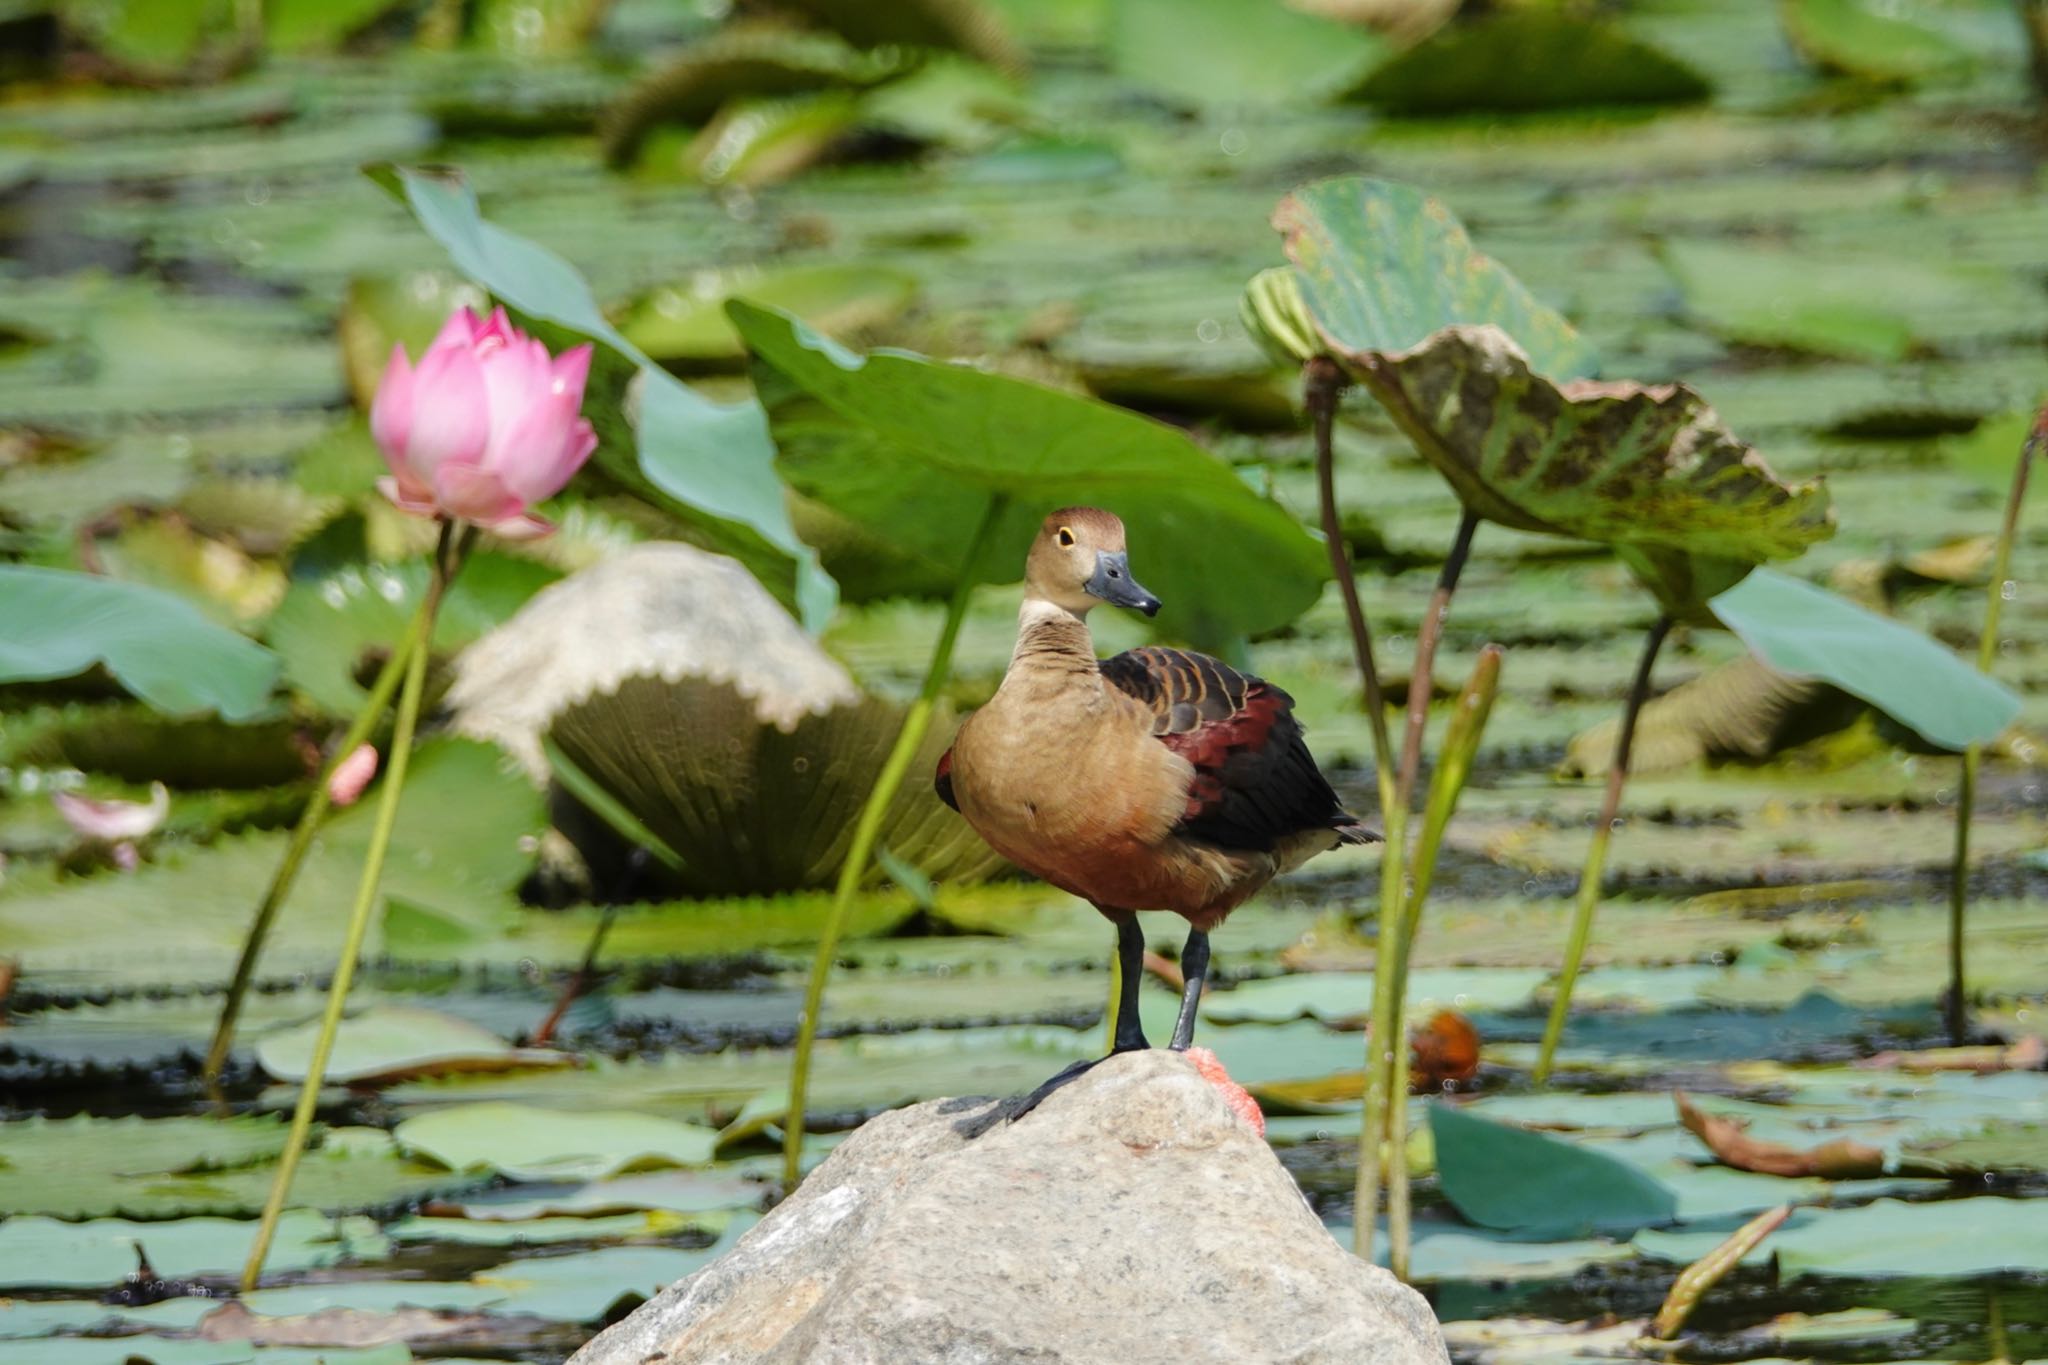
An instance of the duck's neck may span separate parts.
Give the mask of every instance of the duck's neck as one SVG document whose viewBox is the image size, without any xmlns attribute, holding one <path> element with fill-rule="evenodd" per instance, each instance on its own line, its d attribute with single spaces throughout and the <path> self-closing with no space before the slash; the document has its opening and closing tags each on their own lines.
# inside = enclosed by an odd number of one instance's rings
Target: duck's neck
<svg viewBox="0 0 2048 1365">
<path fill-rule="evenodd" d="M 1053 602 L 1028 596 L 1020 608 L 1018 636 L 1006 680 L 1062 682 L 1098 679 L 1099 670 L 1091 635 L 1084 618 Z"/>
</svg>

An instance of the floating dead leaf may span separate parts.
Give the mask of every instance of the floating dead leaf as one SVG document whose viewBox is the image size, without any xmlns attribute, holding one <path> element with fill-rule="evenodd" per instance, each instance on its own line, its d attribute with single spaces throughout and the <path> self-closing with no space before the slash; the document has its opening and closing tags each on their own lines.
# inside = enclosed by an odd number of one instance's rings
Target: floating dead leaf
<svg viewBox="0 0 2048 1365">
<path fill-rule="evenodd" d="M 1423 1027 L 1411 1033 L 1411 1089 L 1418 1093 L 1428 1093 L 1477 1075 L 1481 1041 L 1476 1029 L 1466 1017 L 1454 1011 L 1445 1010 L 1437 1012 Z"/>
<path fill-rule="evenodd" d="M 360 1347 L 431 1341 L 444 1346 L 471 1340 L 479 1344 L 503 1337 L 506 1320 L 482 1314 L 413 1308 L 379 1311 L 337 1307 L 300 1315 L 270 1317 L 254 1313 L 238 1301 L 226 1302 L 198 1322 L 195 1335 L 206 1341 L 245 1341 L 257 1346 Z"/>
<path fill-rule="evenodd" d="M 2036 1071 L 2048 1069 L 2048 1041 L 2037 1035 L 2027 1035 L 2008 1046 L 1971 1046 L 1908 1051 L 1886 1051 L 1858 1061 L 1853 1065 L 1871 1069 L 1892 1069 L 1921 1074 L 1949 1071 L 1988 1074 L 2011 1071 Z"/>
<path fill-rule="evenodd" d="M 1701 1111 L 1681 1092 L 1673 1092 L 1682 1125 L 1700 1139 L 1720 1162 L 1740 1170 L 1787 1177 L 1817 1177 L 1831 1180 L 1873 1178 L 1885 1172 L 1885 1156 L 1880 1149 L 1843 1138 L 1803 1150 L 1748 1136 L 1741 1122 Z"/>
</svg>

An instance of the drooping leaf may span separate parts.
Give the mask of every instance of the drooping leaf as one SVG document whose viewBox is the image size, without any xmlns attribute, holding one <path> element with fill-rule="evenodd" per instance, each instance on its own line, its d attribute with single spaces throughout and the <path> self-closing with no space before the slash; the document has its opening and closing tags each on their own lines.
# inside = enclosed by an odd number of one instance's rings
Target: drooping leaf
<svg viewBox="0 0 2048 1365">
<path fill-rule="evenodd" d="M 1713 91 L 1709 82 L 1689 65 L 1613 22 L 1566 5 L 1530 4 L 1487 10 L 1474 20 L 1453 20 L 1376 67 L 1356 88 L 1353 96 L 1397 114 L 1431 116 L 1490 111 L 1519 112 L 1576 107 L 1679 103 L 1703 99 Z"/>
<path fill-rule="evenodd" d="M 678 164 L 687 174 L 706 185 L 752 189 L 785 181 L 818 163 L 832 158 L 860 124 L 860 107 L 855 96 L 845 91 L 830 90 L 809 94 L 768 99 L 742 99 L 729 102 L 681 151 Z"/>
<path fill-rule="evenodd" d="M 1449 481 L 1466 507 L 1498 525 L 1587 539 L 1610 545 L 1674 618 L 1700 619 L 1706 602 L 1764 560 L 1793 557 L 1834 532 L 1831 504 L 1818 479 L 1793 484 L 1779 479 L 1757 451 L 1732 435 L 1709 406 L 1688 386 L 1586 381 L 1558 384 L 1533 371 L 1526 356 L 1498 326 L 1451 326 L 1407 352 L 1342 350 L 1339 358 L 1379 401 L 1421 455 Z"/>
<path fill-rule="evenodd" d="M 1060 505 L 1099 503 L 1125 518 L 1134 552 L 1134 571 L 1163 599 L 1162 628 L 1176 635 L 1214 642 L 1285 623 L 1314 600 L 1327 571 L 1320 548 L 1278 504 L 1253 493 L 1233 470 L 1174 429 L 1113 407 L 995 374 L 887 351 L 863 357 L 823 340 L 786 316 L 735 300 L 727 310 L 757 359 L 756 376 L 777 432 L 781 469 L 793 487 L 862 527 L 887 531 L 894 552 L 927 572 L 932 589 L 942 591 L 964 572 L 977 582 L 1013 581 L 1044 515 Z M 1010 499 L 981 564 L 963 565 L 969 541 L 994 495 Z"/>
<path fill-rule="evenodd" d="M 1121 0 L 1109 9 L 1109 52 L 1120 76 L 1182 104 L 1196 106 L 1238 106 L 1309 102 L 1326 99 L 1355 82 L 1364 70 L 1385 51 L 1385 43 L 1369 31 L 1294 9 L 1278 0 Z"/>
<path fill-rule="evenodd" d="M 831 886 L 851 837 L 853 824 L 901 726 L 901 708 L 876 697 L 801 716 L 787 728 L 762 720 L 754 701 L 723 681 L 634 677 L 567 709 L 554 720 L 549 737 L 570 760 L 682 858 L 682 867 L 666 878 L 648 870 L 673 893 L 707 896 L 820 889 Z M 926 781 L 904 784 L 883 822 L 881 840 L 900 857 L 946 881 L 976 881 L 1002 865 L 963 821 L 939 802 Z M 948 714 L 940 714 L 912 768 L 918 774 L 932 770 L 955 728 Z M 618 860 L 585 854 L 594 867 Z M 571 837 L 598 837 L 577 825 Z"/>
<path fill-rule="evenodd" d="M 67 26 L 106 57 L 141 76 L 158 79 L 179 77 L 204 59 L 220 59 L 234 44 L 236 12 L 231 0 L 101 0 L 97 3 L 74 3 L 57 6 Z"/>
<path fill-rule="evenodd" d="M 1465 1219 L 1482 1227 L 1550 1237 L 1581 1236 L 1594 1231 L 1627 1231 L 1673 1220 L 1678 1204 L 1672 1191 L 1631 1164 L 1565 1140 L 1469 1114 L 1446 1102 L 1429 1105 L 1429 1124 L 1435 1143 L 1438 1174 L 1444 1195 Z"/>
<path fill-rule="evenodd" d="M 1629 760 L 1631 774 L 1651 774 L 1724 759 L 1754 762 L 1845 727 L 1865 712 L 1863 703 L 1817 678 L 1787 676 L 1747 653 L 1684 683 L 1645 704 L 1638 717 Z M 1611 764 L 1620 721 L 1610 716 L 1572 738 L 1559 774 L 1575 778 L 1606 774 Z"/>
<path fill-rule="evenodd" d="M 756 403 L 719 404 L 696 393 L 661 370 L 611 325 L 576 270 L 555 253 L 483 219 L 471 188 L 414 170 L 397 171 L 405 197 L 426 230 L 447 249 L 458 267 L 516 309 L 604 344 L 643 372 L 638 429 L 639 468 L 679 514 L 697 520 L 707 533 L 739 545 L 765 546 L 794 564 L 796 597 L 804 623 L 816 630 L 830 614 L 836 597 L 834 586 L 790 525 L 763 413 Z"/>
<path fill-rule="evenodd" d="M 1993 739 L 2019 714 L 2020 698 L 2007 687 L 1977 671 L 1949 649 L 1905 625 L 1874 614 L 1824 590 L 1775 571 L 1759 570 L 1711 600 L 1711 611 L 1767 663 L 1783 673 L 1820 678 L 1867 701 L 1933 743 L 1957 750 Z"/>
<path fill-rule="evenodd" d="M 517 1180 L 592 1180 L 631 1170 L 710 1164 L 715 1148 L 716 1130 L 630 1111 L 586 1110 L 560 1111 L 504 1102 L 481 1102 L 442 1108 L 403 1121 L 393 1135 L 402 1148 L 438 1161 L 454 1171 L 486 1166 Z"/>
<path fill-rule="evenodd" d="M 0 642 L 0 683 L 68 678 L 102 663 L 130 693 L 171 716 L 214 711 L 229 721 L 252 719 L 265 709 L 280 665 L 275 655 L 247 638 L 210 620 L 183 599 L 165 591 L 100 576 L 19 565 L 0 565 L 0 618 L 8 623 Z"/>
<path fill-rule="evenodd" d="M 901 316 L 915 298 L 918 282 L 907 273 L 887 267 L 861 264 L 824 264 L 775 269 L 700 273 L 682 285 L 662 285 L 633 300 L 618 321 L 622 333 L 656 360 L 679 369 L 742 367 L 746 348 L 724 313 L 725 300 L 736 296 L 788 312 L 820 332 L 846 342 L 857 342 Z"/>
<path fill-rule="evenodd" d="M 1912 19 L 1913 4 L 1877 7 L 1864 0 L 1782 0 L 1779 8 L 1787 38 L 1802 57 L 1822 71 L 1880 82 L 1908 84 L 1969 65 L 1969 53 L 1940 32 Z"/>
<path fill-rule="evenodd" d="M 1432 333 L 1457 324 L 1496 325 L 1515 341 L 1537 373 L 1559 381 L 1595 373 L 1594 352 L 1563 317 L 1539 301 L 1500 264 L 1477 250 L 1458 218 L 1441 202 L 1409 186 L 1369 177 L 1347 175 L 1298 188 L 1280 202 L 1271 219 L 1296 270 L 1301 301 L 1326 346 L 1343 355 L 1403 352 L 1421 345 Z"/>
</svg>

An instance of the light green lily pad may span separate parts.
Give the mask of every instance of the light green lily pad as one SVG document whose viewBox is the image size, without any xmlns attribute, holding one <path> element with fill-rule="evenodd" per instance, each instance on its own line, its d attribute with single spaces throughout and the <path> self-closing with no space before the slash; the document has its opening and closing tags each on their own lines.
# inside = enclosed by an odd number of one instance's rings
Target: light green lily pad
<svg viewBox="0 0 2048 1365">
<path fill-rule="evenodd" d="M 373 1085 L 433 1075 L 572 1065 L 572 1056 L 552 1050 L 515 1048 L 492 1032 L 460 1018 L 424 1008 L 399 1005 L 378 1005 L 345 1018 L 336 1033 L 324 1076 L 330 1084 Z M 304 1079 L 321 1026 L 318 1019 L 264 1035 L 256 1045 L 257 1061 L 272 1078 L 288 1081 Z"/>
<path fill-rule="evenodd" d="M 456 1170 L 487 1166 L 517 1180 L 599 1179 L 624 1172 L 670 1166 L 702 1166 L 712 1161 L 717 1135 L 714 1129 L 624 1110 L 550 1110 L 503 1101 L 450 1106 L 403 1121 L 393 1134 L 400 1146 Z"/>
</svg>

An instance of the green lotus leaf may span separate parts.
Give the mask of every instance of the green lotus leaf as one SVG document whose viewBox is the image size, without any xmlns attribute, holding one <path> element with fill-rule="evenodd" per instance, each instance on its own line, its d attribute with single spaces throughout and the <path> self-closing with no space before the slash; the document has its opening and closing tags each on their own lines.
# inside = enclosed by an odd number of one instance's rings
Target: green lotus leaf
<svg viewBox="0 0 2048 1365">
<path fill-rule="evenodd" d="M 1282 266 L 1262 270 L 1249 281 L 1240 300 L 1240 318 L 1246 330 L 1279 365 L 1296 366 L 1324 353 L 1326 349 L 1302 298 L 1299 278 L 1294 268 Z"/>
<path fill-rule="evenodd" d="M 1538 372 L 1561 380 L 1596 373 L 1594 352 L 1563 317 L 1540 301 L 1500 264 L 1476 249 L 1461 222 L 1442 202 L 1406 185 L 1360 175 L 1319 181 L 1291 192 L 1275 209 L 1272 220 L 1295 267 L 1303 303 L 1332 354 L 1340 357 L 1409 350 L 1440 329 L 1457 324 L 1493 324 L 1512 337 Z"/>
<path fill-rule="evenodd" d="M 1321 548 L 1282 506 L 1254 492 L 1232 467 L 1203 450 L 1179 430 L 1106 404 L 964 365 L 946 365 L 897 351 L 858 355 L 815 335 L 785 315 L 735 300 L 727 310 L 756 358 L 755 377 L 779 447 L 778 470 L 794 489 L 885 542 L 894 559 L 921 569 L 925 592 L 944 592 L 964 573 L 977 582 L 1014 582 L 1044 514 L 1063 505 L 1100 504 L 1119 514 L 1128 525 L 1135 571 L 1165 602 L 1159 620 L 1164 632 L 1212 645 L 1285 624 L 1315 602 L 1328 571 Z M 980 563 L 964 564 L 970 540 L 995 496 L 1008 498 Z"/>
<path fill-rule="evenodd" d="M 840 339 L 859 340 L 897 320 L 914 302 L 919 284 L 911 274 L 884 266 L 834 263 L 699 274 L 682 283 L 660 285 L 633 299 L 619 319 L 620 332 L 655 359 L 674 369 L 721 369 L 743 367 L 746 349 L 722 308 L 728 298 L 741 297 L 788 311 L 819 330 Z"/>
<path fill-rule="evenodd" d="M 961 52 L 1000 70 L 1016 72 L 1026 66 L 1025 54 L 1010 34 L 1004 6 L 987 0 L 895 0 L 881 5 L 869 0 L 786 0 L 783 7 L 837 33 L 862 49 L 893 47 Z"/>
<path fill-rule="evenodd" d="M 1709 406 L 1687 386 L 1582 381 L 1560 385 L 1532 371 L 1526 354 L 1497 326 L 1452 326 L 1411 351 L 1353 353 L 1339 356 L 1470 509 L 1500 525 L 1597 541 L 1611 546 L 1671 616 L 1700 621 L 1707 599 L 1737 583 L 1759 562 L 1796 556 L 1834 531 L 1831 504 L 1820 480 L 1790 483 L 1777 477 L 1758 452 L 1732 435 Z"/>
<path fill-rule="evenodd" d="M 754 702 L 723 681 L 634 677 L 569 708 L 555 719 L 548 737 L 576 767 L 682 860 L 680 870 L 647 873 L 673 892 L 707 896 L 816 889 L 831 885 L 850 840 L 854 821 L 901 726 L 902 707 L 874 697 L 803 716 L 788 731 L 760 718 Z M 880 838 L 896 857 L 951 884 L 979 879 L 1002 864 L 922 781 L 905 784 L 892 801 Z M 616 836 L 570 809 L 561 822 L 596 868 L 617 862 Z M 912 769 L 921 773 L 933 769 L 954 728 L 949 714 L 938 716 Z"/>
<path fill-rule="evenodd" d="M 1779 8 L 1787 38 L 1803 59 L 1823 72 L 1889 84 L 1908 84 L 1969 66 L 1970 53 L 1941 32 L 1913 20 L 1914 5 L 1872 5 L 1860 0 L 1783 0 Z"/>
<path fill-rule="evenodd" d="M 1548 1238 L 1584 1235 L 1596 1231 L 1628 1231 L 1673 1220 L 1678 1203 L 1673 1191 L 1633 1165 L 1580 1144 L 1518 1126 L 1482 1118 L 1443 1102 L 1428 1106 L 1429 1125 L 1435 1141 L 1438 1175 L 1445 1198 L 1470 1222 L 1482 1227 Z"/>
<path fill-rule="evenodd" d="M 1108 53 L 1119 75 L 1181 106 L 1234 108 L 1325 100 L 1352 86 L 1387 49 L 1387 42 L 1369 30 L 1271 0 L 1120 0 L 1109 8 Z"/>
</svg>

